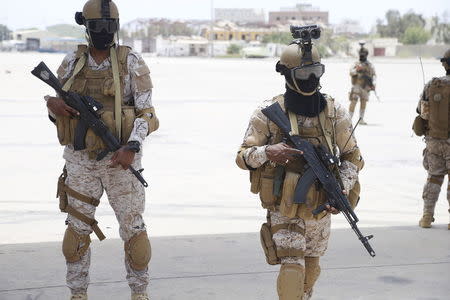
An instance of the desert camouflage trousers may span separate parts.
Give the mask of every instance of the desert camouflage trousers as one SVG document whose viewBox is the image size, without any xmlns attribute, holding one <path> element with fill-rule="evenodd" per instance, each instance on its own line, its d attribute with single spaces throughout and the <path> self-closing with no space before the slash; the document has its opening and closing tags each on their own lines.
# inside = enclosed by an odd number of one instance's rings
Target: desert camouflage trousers
<svg viewBox="0 0 450 300">
<path fill-rule="evenodd" d="M 350 105 L 349 110 L 352 115 L 355 111 L 358 100 L 360 101 L 360 112 L 364 112 L 366 109 L 367 103 L 369 99 L 369 90 L 362 88 L 360 85 L 356 84 L 354 85 L 353 85 L 351 90 L 349 94 Z"/>
<path fill-rule="evenodd" d="M 440 191 L 446 175 L 450 174 L 450 139 L 446 140 L 442 140 L 428 137 L 426 139 L 426 147 L 424 151 L 424 155 L 423 164 L 428 173 L 428 177 L 423 190 L 424 209 L 423 213 L 429 213 L 433 214 L 435 209 L 436 203 L 439 197 Z M 450 207 L 450 184 L 447 185 L 447 198 Z"/>
<path fill-rule="evenodd" d="M 282 224 L 287 224 L 292 223 L 303 229 L 305 233 L 303 234 L 285 229 L 281 229 L 274 233 L 272 237 L 277 249 L 287 249 L 291 248 L 304 251 L 305 257 L 319 257 L 324 255 L 328 245 L 328 241 L 330 236 L 331 218 L 330 214 L 319 220 L 304 220 L 300 218 L 295 218 L 291 219 L 282 215 L 279 211 L 269 211 L 269 215 L 271 226 Z M 305 268 L 307 268 L 304 257 L 286 257 L 281 259 L 281 264 L 298 264 Z M 305 289 L 303 300 L 307 300 L 311 298 L 313 291 L 312 287 L 310 290 Z M 298 284 L 304 284 L 303 282 Z"/>
<path fill-rule="evenodd" d="M 78 192 L 87 196 L 100 199 L 104 191 L 115 214 L 119 224 L 119 232 L 121 239 L 125 242 L 135 235 L 146 230 L 145 224 L 142 216 L 145 206 L 145 194 L 143 185 L 130 172 L 121 168 L 110 168 L 108 165 L 111 154 L 101 161 L 89 160 L 87 153 L 74 151 L 66 147 L 64 154 L 67 172 L 66 185 Z M 86 293 L 89 282 L 89 272 L 91 253 L 90 247 L 79 262 L 71 263 L 67 262 L 67 284 L 73 294 Z M 149 281 L 148 268 L 143 271 L 137 271 L 132 269 L 125 254 L 125 264 L 128 283 L 132 291 L 136 293 L 145 293 Z M 69 205 L 90 218 L 94 218 L 96 208 L 69 196 L 68 200 Z M 79 234 L 87 235 L 92 233 L 92 228 L 87 224 L 68 214 L 67 223 Z M 138 171 L 141 167 L 141 156 L 136 155 L 133 167 Z M 100 221 L 98 226 L 102 226 Z"/>
</svg>

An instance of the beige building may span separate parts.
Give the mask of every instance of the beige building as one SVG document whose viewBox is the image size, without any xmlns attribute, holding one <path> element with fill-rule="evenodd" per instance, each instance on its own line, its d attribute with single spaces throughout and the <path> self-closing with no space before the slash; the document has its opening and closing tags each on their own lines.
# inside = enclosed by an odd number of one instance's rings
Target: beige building
<svg viewBox="0 0 450 300">
<path fill-rule="evenodd" d="M 211 33 L 211 27 L 205 27 L 202 31 L 201 36 L 209 40 L 220 41 L 244 41 L 248 42 L 253 41 L 262 41 L 263 37 L 270 34 L 274 32 L 274 30 L 267 28 L 249 28 L 237 26 L 233 23 L 225 22 L 217 22 L 213 28 Z"/>
<path fill-rule="evenodd" d="M 269 12 L 269 23 L 272 24 L 318 24 L 329 25 L 329 15 L 328 11 L 320 11 L 320 9 L 309 4 L 299 4 L 295 7 L 281 8 L 281 11 Z"/>
</svg>

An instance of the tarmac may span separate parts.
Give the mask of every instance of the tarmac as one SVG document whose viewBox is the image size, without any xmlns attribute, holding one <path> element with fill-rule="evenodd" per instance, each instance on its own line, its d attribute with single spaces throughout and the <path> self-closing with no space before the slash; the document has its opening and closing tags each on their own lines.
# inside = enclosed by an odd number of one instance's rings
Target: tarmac
<svg viewBox="0 0 450 300">
<path fill-rule="evenodd" d="M 327 254 L 321 259 L 322 273 L 316 287 L 313 299 L 391 299 L 450 300 L 450 232 L 445 224 L 437 224 L 431 229 L 422 229 L 418 227 L 393 227 L 361 228 L 363 234 L 376 236 L 370 241 L 378 256 L 371 258 L 350 229 L 333 229 Z M 258 232 L 237 234 L 161 237 L 151 238 L 153 256 L 150 267 L 151 284 L 148 290 L 152 300 L 229 300 L 248 299 L 263 300 L 276 299 L 276 280 L 279 267 L 266 264 L 260 244 Z M 65 285 L 65 264 L 60 248 L 62 243 L 45 243 L 0 245 L 0 300 L 38 300 L 69 299 L 69 291 Z M 123 245 L 120 240 L 108 239 L 102 242 L 94 241 L 91 245 L 93 252 L 91 270 L 91 284 L 89 288 L 89 299 L 130 299 L 130 293 L 126 283 L 123 262 Z"/>
</svg>

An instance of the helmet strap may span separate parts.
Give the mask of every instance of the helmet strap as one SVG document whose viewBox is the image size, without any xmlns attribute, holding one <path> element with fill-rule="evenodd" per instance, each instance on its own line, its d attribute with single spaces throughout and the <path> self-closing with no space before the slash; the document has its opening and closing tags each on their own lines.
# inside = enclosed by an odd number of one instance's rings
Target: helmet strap
<svg viewBox="0 0 450 300">
<path fill-rule="evenodd" d="M 286 85 L 291 89 L 302 95 L 306 96 L 310 96 L 316 93 L 317 91 L 317 87 L 314 91 L 307 93 L 308 92 L 303 92 L 299 87 L 295 79 L 293 79 L 293 82 L 295 86 L 294 88 L 288 81 L 286 81 Z"/>
</svg>

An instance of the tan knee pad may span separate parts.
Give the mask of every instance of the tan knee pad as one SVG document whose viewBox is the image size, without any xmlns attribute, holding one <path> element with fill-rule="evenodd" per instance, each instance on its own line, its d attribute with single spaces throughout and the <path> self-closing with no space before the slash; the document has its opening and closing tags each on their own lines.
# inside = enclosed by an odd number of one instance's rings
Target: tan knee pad
<svg viewBox="0 0 450 300">
<path fill-rule="evenodd" d="M 280 271 L 277 282 L 277 289 L 279 297 L 279 300 L 300 300 L 303 298 L 304 288 L 303 284 L 305 276 L 305 270 L 302 265 L 292 264 L 285 264 L 281 266 Z"/>
<path fill-rule="evenodd" d="M 79 261 L 87 251 L 91 242 L 90 235 L 83 235 L 79 234 L 70 226 L 68 226 L 65 232 L 62 247 L 62 252 L 65 257 L 67 262 L 72 263 Z"/>
<path fill-rule="evenodd" d="M 310 292 L 313 288 L 315 283 L 319 277 L 321 270 L 319 263 L 320 258 L 318 257 L 305 257 L 305 288 L 304 286 L 305 292 Z"/>
<path fill-rule="evenodd" d="M 131 266 L 134 270 L 141 271 L 146 269 L 150 260 L 151 256 L 151 249 L 150 242 L 147 235 L 146 231 L 144 231 L 139 233 L 132 237 L 129 241 L 125 243 L 124 247 L 125 249 L 125 253 Z"/>
</svg>

